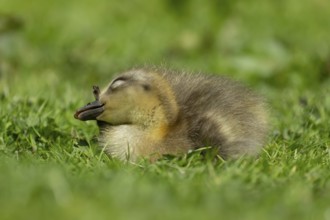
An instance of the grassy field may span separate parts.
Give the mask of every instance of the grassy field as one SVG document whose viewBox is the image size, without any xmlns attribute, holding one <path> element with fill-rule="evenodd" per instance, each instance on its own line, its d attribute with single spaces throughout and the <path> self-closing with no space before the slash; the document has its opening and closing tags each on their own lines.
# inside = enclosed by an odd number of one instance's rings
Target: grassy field
<svg viewBox="0 0 330 220">
<path fill-rule="evenodd" d="M 176 1 L 172 0 L 146 1 L 71 0 L 43 1 L 0 0 L 0 219 L 240 219 L 319 219 L 330 220 L 330 11 L 330 2 L 326 0 L 246 1 Z M 126 164 L 109 158 L 100 152 L 96 143 L 97 127 L 93 122 L 82 123 L 72 118 L 75 109 L 92 100 L 91 85 L 105 86 L 113 74 L 135 66 L 161 65 L 180 70 L 227 75 L 248 85 L 268 99 L 272 114 L 269 141 L 258 159 L 244 158 L 234 161 L 211 160 L 202 157 L 198 151 L 181 158 L 165 158 L 155 163 Z"/>
</svg>

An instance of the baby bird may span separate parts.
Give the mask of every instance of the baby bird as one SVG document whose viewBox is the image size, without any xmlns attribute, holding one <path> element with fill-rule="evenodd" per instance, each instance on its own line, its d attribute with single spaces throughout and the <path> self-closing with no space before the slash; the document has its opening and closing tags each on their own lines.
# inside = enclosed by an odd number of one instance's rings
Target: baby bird
<svg viewBox="0 0 330 220">
<path fill-rule="evenodd" d="M 267 113 L 265 105 L 261 98 L 240 84 L 223 77 L 199 74 L 179 73 L 161 70 L 136 69 L 120 74 L 99 94 L 98 86 L 94 88 L 95 101 L 78 110 L 75 114 L 75 118 L 81 120 L 97 120 L 100 131 L 99 141 L 105 152 L 113 157 L 134 162 L 142 158 L 147 158 L 153 161 L 164 155 L 181 155 L 198 148 L 208 146 L 216 148 L 219 155 L 225 159 L 239 157 L 243 155 L 256 155 L 263 146 L 267 133 Z"/>
</svg>

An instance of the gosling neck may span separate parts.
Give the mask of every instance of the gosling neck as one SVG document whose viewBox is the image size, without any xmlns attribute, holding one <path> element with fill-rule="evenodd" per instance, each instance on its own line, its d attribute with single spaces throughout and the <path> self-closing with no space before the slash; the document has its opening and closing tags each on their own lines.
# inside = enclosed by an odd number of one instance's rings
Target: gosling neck
<svg viewBox="0 0 330 220">
<path fill-rule="evenodd" d="M 171 115 L 171 117 L 167 116 L 163 106 L 162 105 L 158 105 L 149 110 L 141 110 L 132 112 L 132 116 L 134 123 L 131 123 L 138 127 L 139 130 L 142 130 L 152 137 L 157 138 L 163 138 L 168 133 L 170 128 L 176 119 L 177 115 Z"/>
</svg>

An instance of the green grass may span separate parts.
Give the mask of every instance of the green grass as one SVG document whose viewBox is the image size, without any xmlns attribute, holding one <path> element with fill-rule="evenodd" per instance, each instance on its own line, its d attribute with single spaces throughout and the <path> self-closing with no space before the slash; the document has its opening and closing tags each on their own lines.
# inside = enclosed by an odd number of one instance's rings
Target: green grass
<svg viewBox="0 0 330 220">
<path fill-rule="evenodd" d="M 93 2 L 85 0 L 32 1 L 0 0 L 0 219 L 227 219 L 319 219 L 330 220 L 330 10 L 330 4 L 327 0 L 245 1 L 192 1 L 112 1 L 102 0 Z M 165 158 L 155 163 L 126 164 L 109 158 L 100 151 L 95 140 L 98 131 L 94 123 L 83 123 L 72 118 L 75 109 L 92 100 L 91 86 L 96 84 L 104 87 L 116 72 L 142 65 L 164 65 L 175 69 L 228 75 L 243 82 L 265 96 L 271 107 L 272 116 L 271 123 L 272 127 L 267 145 L 258 158 L 243 158 L 233 161 L 212 160 L 201 156 L 198 151 L 180 158 Z"/>
</svg>

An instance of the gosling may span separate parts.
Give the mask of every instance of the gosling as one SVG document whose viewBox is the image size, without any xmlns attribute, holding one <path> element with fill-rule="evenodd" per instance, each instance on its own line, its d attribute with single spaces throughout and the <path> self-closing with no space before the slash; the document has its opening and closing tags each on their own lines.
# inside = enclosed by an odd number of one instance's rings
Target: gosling
<svg viewBox="0 0 330 220">
<path fill-rule="evenodd" d="M 113 157 L 132 162 L 145 158 L 153 161 L 158 159 L 163 155 L 181 155 L 198 148 L 209 146 L 215 148 L 218 155 L 225 159 L 239 157 L 243 155 L 255 155 L 262 149 L 267 133 L 267 115 L 266 106 L 261 98 L 240 84 L 223 77 L 199 74 L 179 73 L 162 70 L 137 69 L 123 73 L 113 79 L 107 87 L 100 93 L 98 87 L 94 87 L 94 95 L 96 100 L 79 109 L 75 114 L 75 118 L 83 121 L 90 120 L 96 120 L 100 130 L 99 143 L 107 154 Z"/>
</svg>

